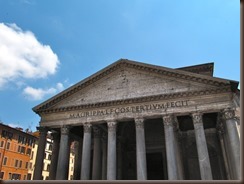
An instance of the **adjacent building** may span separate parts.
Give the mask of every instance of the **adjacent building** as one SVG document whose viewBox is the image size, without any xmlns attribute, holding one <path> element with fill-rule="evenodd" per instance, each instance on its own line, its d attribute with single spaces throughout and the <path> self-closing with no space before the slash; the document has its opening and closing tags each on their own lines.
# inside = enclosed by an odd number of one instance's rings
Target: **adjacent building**
<svg viewBox="0 0 244 184">
<path fill-rule="evenodd" d="M 31 174 L 28 174 L 28 170 L 30 166 L 30 162 L 32 151 L 32 149 L 36 146 L 35 142 L 37 141 L 37 137 L 33 136 L 30 132 L 23 132 L 21 128 L 13 128 L 4 124 L 0 123 L 0 179 L 7 180 L 26 180 L 31 178 Z"/>
<path fill-rule="evenodd" d="M 32 109 L 41 117 L 39 129 L 40 135 L 33 180 L 42 180 L 42 170 L 45 157 L 46 135 L 51 130 L 53 143 L 49 174 L 49 179 L 69 180 L 70 151 L 71 143 L 74 142 L 74 168 L 73 179 L 78 180 L 241 180 L 240 163 L 240 133 L 239 129 L 240 121 L 239 113 L 240 103 L 240 97 L 238 87 L 239 81 L 218 78 L 213 76 L 214 63 L 210 63 L 174 69 L 161 66 L 157 66 L 125 59 L 121 59 L 67 89 L 37 106 Z"/>
</svg>

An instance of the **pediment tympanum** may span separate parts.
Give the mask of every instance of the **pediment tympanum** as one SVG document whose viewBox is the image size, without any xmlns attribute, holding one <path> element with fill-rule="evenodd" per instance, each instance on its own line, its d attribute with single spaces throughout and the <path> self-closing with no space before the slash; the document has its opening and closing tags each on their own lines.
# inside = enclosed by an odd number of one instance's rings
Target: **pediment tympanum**
<svg viewBox="0 0 244 184">
<path fill-rule="evenodd" d="M 89 104 L 94 104 L 104 102 L 131 99 L 159 95 L 175 94 L 192 92 L 216 89 L 220 87 L 225 87 L 230 85 L 230 81 L 216 78 L 210 76 L 206 76 L 185 71 L 157 66 L 126 60 L 120 60 L 82 81 L 34 108 L 33 110 L 36 111 L 52 108 L 59 108 Z"/>
</svg>

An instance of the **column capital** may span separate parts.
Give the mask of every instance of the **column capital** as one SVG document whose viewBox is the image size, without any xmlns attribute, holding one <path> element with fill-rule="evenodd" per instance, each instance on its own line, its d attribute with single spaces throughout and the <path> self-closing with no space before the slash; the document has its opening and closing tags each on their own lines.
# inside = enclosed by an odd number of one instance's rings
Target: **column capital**
<svg viewBox="0 0 244 184">
<path fill-rule="evenodd" d="M 231 108 L 227 108 L 222 111 L 223 117 L 225 120 L 232 119 L 234 119 L 235 115 L 234 109 Z"/>
<path fill-rule="evenodd" d="M 101 136 L 101 131 L 98 127 L 94 126 L 93 127 L 94 138 L 100 138 Z"/>
<path fill-rule="evenodd" d="M 65 125 L 60 128 L 61 132 L 61 134 L 65 134 L 65 135 L 69 134 L 70 128 L 70 126 L 67 126 Z"/>
<path fill-rule="evenodd" d="M 36 127 L 37 129 L 40 133 L 40 135 L 46 135 L 49 129 L 47 127 L 43 127 L 39 126 L 41 127 Z"/>
<path fill-rule="evenodd" d="M 109 131 L 116 131 L 117 123 L 115 120 L 111 120 L 113 121 L 109 121 L 107 122 L 108 130 Z"/>
<path fill-rule="evenodd" d="M 173 115 L 166 115 L 162 117 L 163 119 L 164 126 L 172 126 L 173 128 L 173 122 L 174 120 Z"/>
<path fill-rule="evenodd" d="M 198 112 L 193 113 L 191 114 L 193 122 L 193 124 L 202 124 L 202 113 Z"/>
<path fill-rule="evenodd" d="M 134 119 L 136 127 L 137 128 L 144 128 L 144 118 L 136 118 Z"/>
<path fill-rule="evenodd" d="M 84 132 L 85 133 L 91 133 L 91 129 L 92 125 L 91 123 L 85 123 L 83 124 Z"/>
</svg>

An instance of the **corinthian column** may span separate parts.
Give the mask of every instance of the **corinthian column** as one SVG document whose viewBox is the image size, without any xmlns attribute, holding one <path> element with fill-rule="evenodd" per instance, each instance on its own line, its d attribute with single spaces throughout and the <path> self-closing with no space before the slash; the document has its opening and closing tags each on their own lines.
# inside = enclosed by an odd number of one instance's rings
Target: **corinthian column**
<svg viewBox="0 0 244 184">
<path fill-rule="evenodd" d="M 81 180 L 89 180 L 90 172 L 90 164 L 91 148 L 91 124 L 89 123 L 85 123 L 83 128 L 84 128 L 83 146 L 82 153 L 82 159 L 81 176 Z"/>
<path fill-rule="evenodd" d="M 116 128 L 117 122 L 113 121 L 111 121 L 107 123 L 108 127 L 108 148 L 107 155 L 108 153 L 107 160 L 107 180 L 116 180 Z"/>
<path fill-rule="evenodd" d="M 141 119 L 137 118 L 136 120 L 135 118 L 136 134 L 136 147 L 137 165 L 137 180 L 147 180 L 147 173 L 146 156 L 145 140 L 144 129 L 144 119 L 140 118 Z"/>
<path fill-rule="evenodd" d="M 226 128 L 227 138 L 229 149 L 231 160 L 233 171 L 233 175 L 234 179 L 241 179 L 240 164 L 240 140 L 238 134 L 237 127 L 237 123 L 235 119 L 234 118 L 234 110 L 229 108 L 223 111 L 223 114 L 225 121 Z"/>
<path fill-rule="evenodd" d="M 204 180 L 212 180 L 212 175 L 210 163 L 209 157 L 206 140 L 203 125 L 202 118 L 202 114 L 198 113 L 193 113 L 192 115 L 195 132 L 196 142 L 198 155 L 200 171 L 201 179 Z"/>
<path fill-rule="evenodd" d="M 33 180 L 42 180 L 42 175 L 43 163 L 45 150 L 46 142 L 46 138 L 48 129 L 45 127 L 37 127 L 38 131 L 39 129 L 40 134 L 39 138 L 38 147 L 36 158 L 35 168 L 34 171 Z"/>
<path fill-rule="evenodd" d="M 165 115 L 167 116 L 163 116 L 164 127 L 166 146 L 167 166 L 168 175 L 168 179 L 171 180 L 175 180 L 179 179 L 178 176 L 179 175 L 178 173 L 176 152 L 175 139 L 173 125 L 174 120 L 172 115 Z"/>
<path fill-rule="evenodd" d="M 62 126 L 64 127 L 61 127 L 61 135 L 60 142 L 61 142 L 59 150 L 58 163 L 56 177 L 57 180 L 66 180 L 68 179 L 69 165 L 70 147 L 69 137 L 69 133 L 70 127 L 66 126 Z"/>
</svg>

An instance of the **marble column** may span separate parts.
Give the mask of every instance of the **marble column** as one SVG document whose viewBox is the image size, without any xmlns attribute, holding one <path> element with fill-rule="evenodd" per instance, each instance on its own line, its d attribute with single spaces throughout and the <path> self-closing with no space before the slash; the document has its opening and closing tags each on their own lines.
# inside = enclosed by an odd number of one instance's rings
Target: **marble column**
<svg viewBox="0 0 244 184">
<path fill-rule="evenodd" d="M 82 157 L 82 161 L 81 166 L 82 164 L 81 171 L 81 180 L 89 180 L 90 176 L 90 171 L 91 149 L 91 126 L 93 126 L 89 123 L 85 123 L 84 126 L 84 131 L 83 142 Z"/>
<path fill-rule="evenodd" d="M 99 128 L 97 127 L 93 127 L 94 138 L 94 142 L 93 157 L 93 161 L 92 176 L 92 180 L 100 180 L 101 178 L 101 160 L 102 162 L 101 155 L 101 132 Z"/>
<path fill-rule="evenodd" d="M 115 121 L 109 121 L 108 123 L 107 121 L 108 129 L 108 140 L 107 161 L 107 180 L 116 180 L 116 128 L 117 122 Z"/>
<path fill-rule="evenodd" d="M 75 156 L 74 163 L 74 171 L 73 176 L 74 180 L 80 180 L 81 167 L 81 163 L 82 147 L 82 143 L 83 139 L 79 137 L 78 136 L 74 142 L 74 152 Z"/>
<path fill-rule="evenodd" d="M 147 171 L 146 154 L 145 138 L 144 127 L 144 119 L 142 118 L 137 118 L 135 119 L 136 135 L 136 149 L 137 167 L 137 180 L 147 180 Z"/>
<path fill-rule="evenodd" d="M 65 126 L 61 127 L 61 136 L 60 141 L 61 143 L 59 149 L 59 153 L 57 169 L 56 176 L 56 180 L 67 180 L 68 178 L 69 168 L 70 150 L 70 146 L 69 135 L 70 127 L 68 126 Z"/>
<path fill-rule="evenodd" d="M 166 153 L 167 163 L 168 179 L 171 180 L 175 180 L 179 179 L 178 176 L 179 175 L 178 172 L 176 152 L 175 145 L 175 139 L 173 127 L 173 122 L 174 120 L 172 115 L 164 115 L 163 118 L 164 127 L 165 137 Z"/>
<path fill-rule="evenodd" d="M 200 171 L 201 179 L 204 180 L 212 180 L 212 174 L 210 162 L 209 157 L 206 140 L 204 130 L 202 119 L 202 114 L 200 113 L 193 113 L 192 115 L 195 132 L 196 142 L 198 155 Z"/>
<path fill-rule="evenodd" d="M 228 161 L 227 157 L 226 150 L 224 142 L 224 137 L 223 137 L 225 133 L 223 124 L 221 120 L 220 116 L 218 116 L 217 124 L 216 127 L 218 138 L 220 142 L 220 145 L 223 158 L 224 162 L 225 169 L 226 173 L 226 177 L 229 181 L 231 179 L 230 174 L 230 169 L 228 165 Z"/>
<path fill-rule="evenodd" d="M 105 132 L 104 131 L 102 138 L 102 180 L 106 180 L 107 178 L 107 136 Z"/>
<path fill-rule="evenodd" d="M 230 149 L 227 151 L 229 151 L 232 163 L 233 173 L 233 179 L 236 179 L 240 180 L 241 179 L 240 164 L 240 141 L 237 128 L 237 123 L 234 117 L 235 115 L 234 110 L 230 108 L 228 108 L 223 111 L 223 116 L 225 120 L 226 129 L 228 145 Z"/>
<path fill-rule="evenodd" d="M 180 146 L 179 144 L 181 140 L 179 139 L 181 139 L 181 135 L 179 134 L 178 121 L 176 116 L 174 116 L 173 126 L 174 134 L 174 138 L 175 144 L 174 142 L 176 153 L 176 158 L 177 166 L 178 174 L 178 178 L 179 180 L 183 180 L 184 178 L 183 168 L 182 159 L 181 155 L 182 155 L 180 151 Z"/>
<path fill-rule="evenodd" d="M 45 127 L 37 127 L 37 128 L 40 133 L 38 145 L 38 148 L 36 157 L 36 161 L 34 171 L 33 180 L 42 180 L 42 175 L 43 165 L 45 150 L 46 142 L 46 138 L 48 129 Z"/>
<path fill-rule="evenodd" d="M 58 132 L 52 132 L 51 135 L 53 140 L 52 149 L 51 163 L 50 165 L 49 180 L 55 180 L 56 178 L 57 165 L 58 161 L 59 150 L 60 142 L 60 136 Z"/>
</svg>

